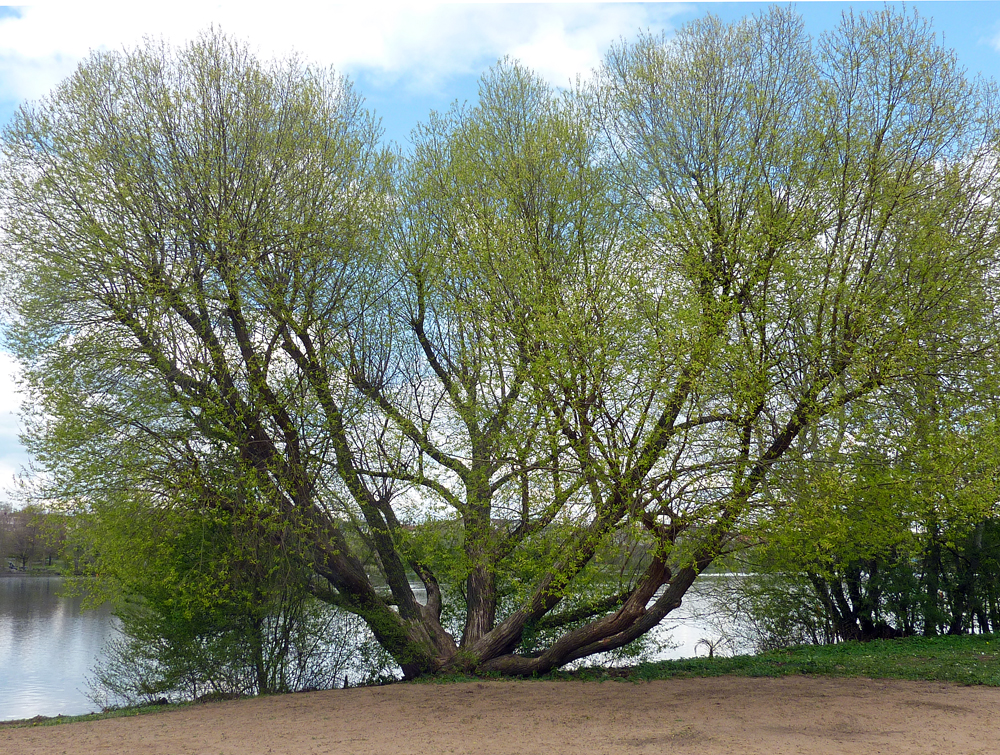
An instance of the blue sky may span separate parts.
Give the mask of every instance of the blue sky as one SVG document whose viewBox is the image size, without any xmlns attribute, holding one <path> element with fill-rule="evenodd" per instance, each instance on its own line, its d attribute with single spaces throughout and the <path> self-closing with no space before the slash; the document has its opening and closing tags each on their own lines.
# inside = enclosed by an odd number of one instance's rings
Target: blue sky
<svg viewBox="0 0 1000 755">
<path fill-rule="evenodd" d="M 44 96 L 92 50 L 132 47 L 148 35 L 181 44 L 212 24 L 250 43 L 261 57 L 282 56 L 294 50 L 316 64 L 331 66 L 348 75 L 383 122 L 386 138 L 405 146 L 411 129 L 432 110 L 445 110 L 454 100 L 475 100 L 478 75 L 505 54 L 520 60 L 560 87 L 578 74 L 586 78 L 613 41 L 632 38 L 641 30 L 670 31 L 710 12 L 729 22 L 767 7 L 767 3 L 736 2 L 706 3 L 503 4 L 357 3 L 349 5 L 290 2 L 268 5 L 267 11 L 253 12 L 244 5 L 184 2 L 106 6 L 78 3 L 0 9 L 0 125 L 7 123 L 20 103 Z M 970 72 L 1000 79 L 1000 2 L 917 2 L 906 3 L 928 19 Z M 13 360 L 0 351 L 0 502 L 4 502 L 16 472 L 29 461 L 17 440 L 19 396 L 16 391 Z M 837 25 L 844 10 L 880 10 L 884 2 L 807 2 L 794 4 L 814 37 Z"/>
</svg>

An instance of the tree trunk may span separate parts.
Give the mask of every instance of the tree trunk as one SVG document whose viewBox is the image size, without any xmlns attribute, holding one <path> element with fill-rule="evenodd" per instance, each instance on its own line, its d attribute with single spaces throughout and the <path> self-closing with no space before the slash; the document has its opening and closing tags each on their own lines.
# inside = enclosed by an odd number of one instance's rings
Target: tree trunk
<svg viewBox="0 0 1000 755">
<path fill-rule="evenodd" d="M 461 647 L 468 648 L 474 645 L 494 628 L 496 617 L 496 604 L 497 600 L 495 578 L 491 569 L 487 564 L 479 563 L 473 567 L 466 581 L 467 608 L 468 612 L 462 639 Z"/>
<path fill-rule="evenodd" d="M 941 565 L 941 548 L 938 539 L 938 529 L 936 524 L 932 523 L 928 533 L 930 543 L 924 562 L 924 570 L 925 594 L 923 604 L 923 630 L 924 636 L 937 636 L 939 629 L 941 612 L 939 604 L 939 600 Z"/>
</svg>

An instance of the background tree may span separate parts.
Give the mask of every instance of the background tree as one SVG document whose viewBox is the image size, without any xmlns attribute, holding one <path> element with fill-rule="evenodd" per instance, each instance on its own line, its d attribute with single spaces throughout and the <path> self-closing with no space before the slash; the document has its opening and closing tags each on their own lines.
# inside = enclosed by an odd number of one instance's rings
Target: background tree
<svg viewBox="0 0 1000 755">
<path fill-rule="evenodd" d="M 746 554 L 748 567 L 739 570 L 766 573 L 760 580 L 746 579 L 735 590 L 755 602 L 760 615 L 776 615 L 776 603 L 787 609 L 786 632 L 766 630 L 756 634 L 767 644 L 800 637 L 796 629 L 818 620 L 827 629 L 814 637 L 857 639 L 919 634 L 990 632 L 995 625 L 998 544 L 996 540 L 997 494 L 996 402 L 991 357 L 985 352 L 982 360 L 971 358 L 950 367 L 948 375 L 922 375 L 883 398 L 880 405 L 863 405 L 841 418 L 838 434 L 822 447 L 819 437 L 804 439 L 818 463 L 784 479 L 771 489 L 777 514 L 761 522 L 760 546 Z M 788 581 L 779 575 L 794 575 L 800 586 L 791 600 Z"/>
<path fill-rule="evenodd" d="M 36 516 L 39 528 L 41 541 L 40 550 L 45 559 L 45 567 L 52 567 L 54 560 L 61 557 L 68 542 L 69 528 L 73 522 L 64 514 L 53 512 L 44 512 Z"/>
<path fill-rule="evenodd" d="M 10 518 L 11 525 L 7 547 L 10 555 L 20 562 L 20 569 L 27 570 L 30 566 L 32 561 L 43 550 L 45 539 L 43 529 L 42 510 L 36 506 L 26 506 L 11 513 Z"/>
<path fill-rule="evenodd" d="M 777 10 L 729 26 L 709 17 L 667 39 L 648 37 L 612 50 L 594 88 L 556 95 L 526 69 L 504 62 L 484 77 L 477 105 L 434 116 L 416 132 L 413 158 L 399 162 L 378 146 L 378 129 L 345 82 L 292 60 L 266 67 L 220 35 L 210 33 L 178 53 L 161 47 L 92 57 L 48 99 L 21 111 L 6 135 L 3 192 L 8 302 L 18 317 L 11 341 L 34 395 L 29 447 L 50 472 L 44 494 L 111 518 L 127 504 L 233 518 L 301 567 L 313 594 L 363 618 L 408 676 L 457 667 L 528 675 L 631 643 L 674 609 L 697 576 L 750 526 L 777 512 L 771 486 L 816 458 L 796 442 L 807 430 L 832 437 L 840 412 L 992 347 L 996 212 L 993 91 L 964 75 L 920 19 L 886 12 L 846 21 L 815 49 L 791 11 Z"/>
<path fill-rule="evenodd" d="M 0 558 L 9 559 L 10 555 L 10 540 L 12 533 L 14 524 L 13 519 L 13 507 L 9 504 L 0 504 Z M 8 564 L 6 561 L 0 567 L 7 568 Z"/>
</svg>

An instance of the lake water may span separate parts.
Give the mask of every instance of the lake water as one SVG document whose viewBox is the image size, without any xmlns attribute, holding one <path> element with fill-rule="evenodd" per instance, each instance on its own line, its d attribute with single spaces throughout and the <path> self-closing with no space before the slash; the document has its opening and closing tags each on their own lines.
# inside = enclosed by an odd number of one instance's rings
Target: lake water
<svg viewBox="0 0 1000 755">
<path fill-rule="evenodd" d="M 107 607 L 88 611 L 82 610 L 81 598 L 61 597 L 63 579 L 51 577 L 0 576 L 0 721 L 37 716 L 74 715 L 95 711 L 97 707 L 86 695 L 86 681 L 92 668 L 103 656 L 103 646 L 114 633 L 114 619 Z M 669 643 L 655 656 L 659 658 L 680 658 L 706 654 L 705 647 L 697 645 L 702 639 L 713 639 L 713 631 L 701 615 L 706 601 L 694 587 L 685 598 L 684 606 L 670 615 L 656 631 L 656 637 Z"/>
<path fill-rule="evenodd" d="M 89 712 L 97 707 L 85 696 L 86 676 L 100 655 L 105 642 L 114 633 L 113 618 L 107 608 L 83 612 L 80 598 L 60 597 L 63 579 L 54 577 L 2 576 L 0 580 L 0 721 L 41 715 L 52 716 L 60 714 L 71 715 Z"/>
</svg>

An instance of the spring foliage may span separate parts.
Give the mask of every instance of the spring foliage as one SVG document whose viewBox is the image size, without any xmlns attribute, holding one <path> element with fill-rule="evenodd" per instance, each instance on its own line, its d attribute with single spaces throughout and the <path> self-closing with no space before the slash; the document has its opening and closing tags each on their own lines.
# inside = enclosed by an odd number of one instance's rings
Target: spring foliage
<svg viewBox="0 0 1000 755">
<path fill-rule="evenodd" d="M 362 618 L 409 676 L 457 668 L 528 675 L 631 643 L 675 608 L 698 574 L 783 506 L 774 489 L 812 465 L 844 431 L 844 416 L 924 374 L 957 374 L 993 353 L 997 238 L 995 93 L 991 84 L 969 80 L 921 19 L 891 11 L 846 18 L 838 29 L 814 42 L 790 10 L 774 9 L 731 25 L 706 17 L 668 37 L 646 36 L 612 49 L 592 82 L 558 93 L 520 64 L 504 60 L 482 77 L 478 102 L 433 115 L 414 131 L 412 152 L 400 156 L 381 146 L 377 124 L 346 81 L 293 59 L 266 65 L 220 34 L 210 33 L 179 51 L 153 45 L 125 53 L 96 53 L 46 99 L 21 109 L 4 141 L 5 290 L 16 319 L 10 337 L 32 393 L 28 441 L 48 473 L 43 494 L 102 516 L 124 505 L 234 516 L 305 571 L 311 593 Z M 861 427 L 882 418 L 860 411 Z"/>
</svg>

